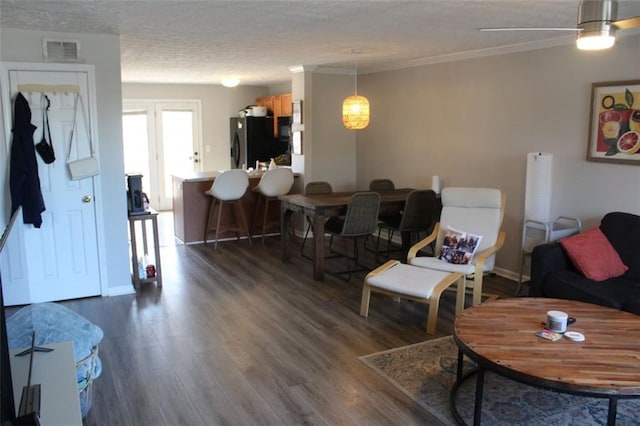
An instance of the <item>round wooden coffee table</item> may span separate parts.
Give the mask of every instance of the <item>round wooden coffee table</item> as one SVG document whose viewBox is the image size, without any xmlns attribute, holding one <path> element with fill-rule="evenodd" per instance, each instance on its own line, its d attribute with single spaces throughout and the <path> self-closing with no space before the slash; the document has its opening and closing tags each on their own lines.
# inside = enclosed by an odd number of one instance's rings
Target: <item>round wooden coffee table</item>
<svg viewBox="0 0 640 426">
<path fill-rule="evenodd" d="M 454 339 L 459 349 L 458 366 L 458 379 L 451 392 L 451 404 L 457 421 L 462 422 L 455 406 L 456 391 L 467 377 L 462 377 L 462 359 L 464 354 L 478 365 L 474 414 L 474 424 L 479 425 L 481 420 L 482 396 L 485 371 L 492 371 L 507 378 L 532 386 L 577 395 L 609 399 L 608 425 L 615 424 L 618 399 L 640 398 L 640 316 L 596 305 L 566 300 L 526 297 L 505 299 L 489 302 L 467 309 L 457 316 L 454 325 Z M 560 310 L 577 319 L 567 330 L 582 332 L 586 338 L 584 342 L 575 342 L 565 338 L 553 342 L 536 336 L 536 332 L 544 328 L 545 315 L 548 310 Z"/>
</svg>

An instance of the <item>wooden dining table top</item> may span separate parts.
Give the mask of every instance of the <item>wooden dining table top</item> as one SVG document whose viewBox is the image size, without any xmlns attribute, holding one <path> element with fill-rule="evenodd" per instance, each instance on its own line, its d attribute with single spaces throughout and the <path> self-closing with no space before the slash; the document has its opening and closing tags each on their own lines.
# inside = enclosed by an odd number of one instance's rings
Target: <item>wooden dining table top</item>
<svg viewBox="0 0 640 426">
<path fill-rule="evenodd" d="M 279 196 L 280 201 L 285 203 L 288 206 L 295 206 L 309 210 L 314 211 L 332 210 L 346 207 L 352 195 L 358 192 L 368 192 L 366 191 L 349 191 L 347 192 L 335 192 L 327 194 L 291 194 Z M 410 188 L 403 188 L 387 191 L 376 191 L 380 196 L 380 204 L 393 203 L 403 203 L 406 199 L 408 195 L 414 189 Z"/>
<path fill-rule="evenodd" d="M 597 305 L 575 301 L 541 298 L 518 297 L 493 301 L 467 309 L 457 316 L 454 325 L 454 340 L 463 353 L 482 366 L 506 377 L 536 386 L 572 393 L 605 397 L 640 397 L 640 316 L 626 312 Z M 564 337 L 553 342 L 536 336 L 536 332 L 544 328 L 546 313 L 550 310 L 563 311 L 577 320 L 567 330 L 581 332 L 587 338 L 582 342 L 576 342 Z"/>
</svg>

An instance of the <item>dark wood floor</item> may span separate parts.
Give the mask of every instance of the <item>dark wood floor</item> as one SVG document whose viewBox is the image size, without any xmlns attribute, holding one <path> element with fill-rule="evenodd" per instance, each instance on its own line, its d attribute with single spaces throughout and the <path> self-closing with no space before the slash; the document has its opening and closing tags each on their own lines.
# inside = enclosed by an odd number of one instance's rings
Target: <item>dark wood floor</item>
<svg viewBox="0 0 640 426">
<path fill-rule="evenodd" d="M 387 297 L 373 294 L 369 319 L 359 317 L 359 308 L 363 272 L 347 282 L 327 274 L 324 283 L 311 280 L 312 265 L 295 250 L 292 261 L 284 265 L 279 259 L 279 237 L 270 237 L 264 247 L 258 242 L 251 247 L 247 241 L 222 243 L 215 252 L 212 245 L 168 246 L 162 248 L 164 288 L 146 285 L 135 294 L 62 302 L 101 327 L 106 335 L 99 349 L 104 371 L 94 384 L 93 406 L 85 421 L 85 425 L 190 425 L 317 424 L 342 425 L 439 424 L 436 420 L 406 396 L 359 361 L 359 356 L 451 334 L 452 330 L 454 293 L 445 294 L 439 316 L 437 337 L 425 334 L 426 305 L 405 301 L 398 303 Z M 515 283 L 499 277 L 487 277 L 485 290 L 503 295 L 513 295 Z M 365 260 L 374 266 L 373 258 Z M 330 262 L 328 268 L 339 266 Z"/>
</svg>

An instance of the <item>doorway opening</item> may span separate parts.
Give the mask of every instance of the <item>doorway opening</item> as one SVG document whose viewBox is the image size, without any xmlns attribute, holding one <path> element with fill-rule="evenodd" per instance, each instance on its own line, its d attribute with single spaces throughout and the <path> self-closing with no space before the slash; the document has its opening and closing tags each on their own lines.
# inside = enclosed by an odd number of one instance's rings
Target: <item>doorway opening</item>
<svg viewBox="0 0 640 426">
<path fill-rule="evenodd" d="M 151 207 L 160 211 L 172 211 L 172 176 L 189 174 L 201 170 L 200 154 L 202 150 L 201 123 L 201 106 L 199 100 L 164 101 L 146 100 L 123 100 L 123 134 L 125 174 L 143 174 L 142 183 L 143 189 L 149 198 Z"/>
</svg>

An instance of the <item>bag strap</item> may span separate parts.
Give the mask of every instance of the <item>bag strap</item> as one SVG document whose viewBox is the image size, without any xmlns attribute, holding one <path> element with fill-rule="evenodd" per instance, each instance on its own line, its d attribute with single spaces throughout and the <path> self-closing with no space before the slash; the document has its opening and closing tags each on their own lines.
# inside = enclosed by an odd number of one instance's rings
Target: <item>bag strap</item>
<svg viewBox="0 0 640 426">
<path fill-rule="evenodd" d="M 53 153 L 53 145 L 51 140 L 51 136 L 49 123 L 48 116 L 48 112 L 50 108 L 50 101 L 46 94 L 43 93 L 41 97 L 41 102 L 43 117 L 43 133 L 42 137 L 44 142 L 48 144 L 51 148 Z M 49 140 L 47 140 L 47 135 L 48 133 Z"/>
<path fill-rule="evenodd" d="M 93 143 L 91 135 L 91 131 L 89 122 L 88 122 L 86 110 L 85 110 L 82 96 L 78 93 L 75 97 L 74 102 L 74 109 L 73 122 L 70 133 L 69 152 L 67 157 L 67 161 L 70 161 L 71 157 L 73 140 L 77 124 L 77 120 L 78 104 L 80 104 L 84 121 L 90 148 L 91 157 L 95 156 L 95 152 Z"/>
</svg>

